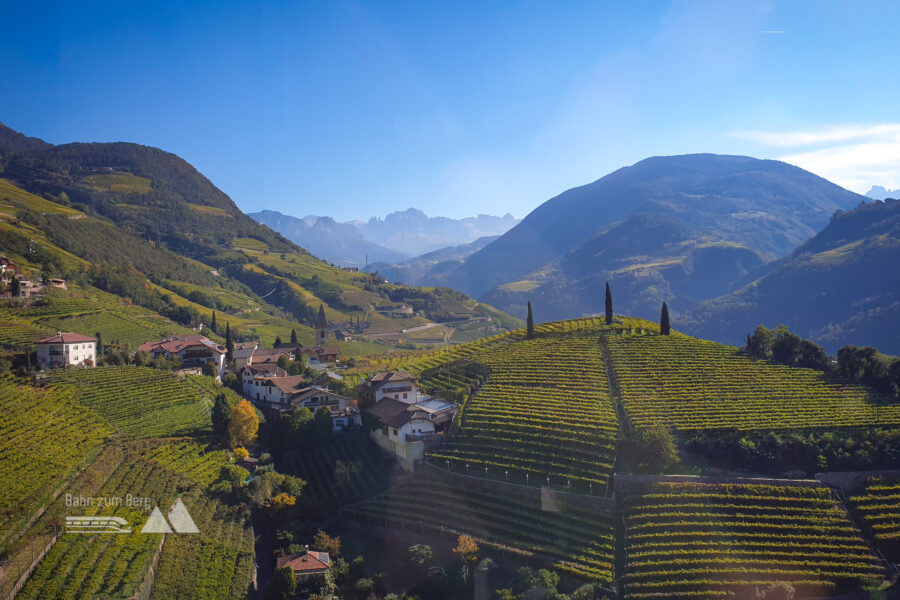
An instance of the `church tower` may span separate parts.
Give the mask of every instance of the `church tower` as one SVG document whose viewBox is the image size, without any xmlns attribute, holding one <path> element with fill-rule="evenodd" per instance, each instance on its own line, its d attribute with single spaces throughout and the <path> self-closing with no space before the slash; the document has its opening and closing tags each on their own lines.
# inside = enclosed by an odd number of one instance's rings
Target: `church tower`
<svg viewBox="0 0 900 600">
<path fill-rule="evenodd" d="M 328 325 L 323 305 L 321 303 L 319 309 L 315 324 L 315 344 L 318 346 L 324 346 L 328 342 L 329 336 L 329 332 Z"/>
</svg>

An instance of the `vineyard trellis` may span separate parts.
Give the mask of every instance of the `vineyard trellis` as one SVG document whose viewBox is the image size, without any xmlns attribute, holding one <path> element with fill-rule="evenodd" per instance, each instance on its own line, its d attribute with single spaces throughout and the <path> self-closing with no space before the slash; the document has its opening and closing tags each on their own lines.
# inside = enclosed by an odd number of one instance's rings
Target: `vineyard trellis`
<svg viewBox="0 0 900 600">
<path fill-rule="evenodd" d="M 700 598 L 721 598 L 750 593 L 756 588 L 778 581 L 788 581 L 801 596 L 830 595 L 840 591 L 857 589 L 884 580 L 884 568 L 853 527 L 827 487 L 803 487 L 739 484 L 656 483 L 643 493 L 631 494 L 625 498 L 626 537 L 625 596 L 632 599 L 692 596 Z"/>
</svg>

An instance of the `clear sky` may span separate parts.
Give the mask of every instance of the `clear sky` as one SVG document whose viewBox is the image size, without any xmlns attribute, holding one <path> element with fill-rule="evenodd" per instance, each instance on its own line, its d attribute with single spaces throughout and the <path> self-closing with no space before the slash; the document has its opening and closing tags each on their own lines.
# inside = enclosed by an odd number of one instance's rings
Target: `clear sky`
<svg viewBox="0 0 900 600">
<path fill-rule="evenodd" d="M 900 35 L 900 2 L 726 2 L 472 1 L 285 2 L 124 0 L 89 2 L 4 0 L 0 24 L 0 122 L 57 144 L 73 141 L 129 141 L 160 147 L 186 158 L 247 211 L 269 208 L 296 215 L 325 214 L 341 219 L 366 218 L 413 206 L 433 215 L 461 217 L 479 213 L 524 215 L 549 197 L 651 155 L 697 152 L 732 153 L 787 160 L 861 193 L 874 183 L 900 189 Z"/>
</svg>

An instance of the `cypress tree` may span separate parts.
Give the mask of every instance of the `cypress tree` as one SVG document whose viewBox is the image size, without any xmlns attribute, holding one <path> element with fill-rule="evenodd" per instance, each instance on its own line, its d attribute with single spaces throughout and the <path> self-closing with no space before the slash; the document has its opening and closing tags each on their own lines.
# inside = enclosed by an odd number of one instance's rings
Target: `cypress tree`
<svg viewBox="0 0 900 600">
<path fill-rule="evenodd" d="M 234 349 L 234 344 L 230 327 L 230 322 L 226 321 L 226 330 L 225 334 L 226 344 L 226 358 L 229 362 L 232 358 Z"/>
<path fill-rule="evenodd" d="M 662 305 L 661 313 L 660 326 L 660 335 L 670 335 L 670 323 L 668 307 L 666 302 L 664 301 Z"/>
<path fill-rule="evenodd" d="M 527 302 L 527 333 L 526 335 L 527 339 L 534 339 L 534 324 L 531 301 Z"/>
<path fill-rule="evenodd" d="M 18 277 L 13 277 L 11 282 L 11 286 L 10 291 L 13 298 L 19 297 L 21 290 L 20 282 Z"/>
<path fill-rule="evenodd" d="M 103 355 L 103 344 L 102 335 L 99 331 L 94 334 L 97 339 L 96 350 L 96 359 L 98 362 Z"/>
<path fill-rule="evenodd" d="M 211 322 L 210 327 L 213 332 L 214 333 L 218 333 L 217 322 L 216 312 L 214 309 L 212 312 Z"/>
<path fill-rule="evenodd" d="M 295 329 L 292 329 L 291 334 L 291 339 L 290 337 L 291 344 L 298 344 L 298 340 L 297 336 L 296 331 Z"/>
<path fill-rule="evenodd" d="M 281 340 L 280 336 L 276 336 L 274 343 L 275 348 L 276 347 L 282 345 L 282 338 Z"/>
<path fill-rule="evenodd" d="M 608 282 L 606 282 L 605 299 L 605 321 L 607 325 L 612 325 L 613 319 L 613 308 L 611 292 L 610 287 Z"/>
</svg>

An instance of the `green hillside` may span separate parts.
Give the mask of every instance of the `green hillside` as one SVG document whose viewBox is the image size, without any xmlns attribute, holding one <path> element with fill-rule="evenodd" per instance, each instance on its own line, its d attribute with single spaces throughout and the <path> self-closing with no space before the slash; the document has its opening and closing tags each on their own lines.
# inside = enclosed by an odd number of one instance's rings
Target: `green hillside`
<svg viewBox="0 0 900 600">
<path fill-rule="evenodd" d="M 297 329 L 303 343 L 312 343 L 311 328 L 319 304 L 325 304 L 329 320 L 349 321 L 351 317 L 369 322 L 372 336 L 357 330 L 359 342 L 341 346 L 350 355 L 370 354 L 405 341 L 442 344 L 455 339 L 468 340 L 518 325 L 518 321 L 450 289 L 416 288 L 387 285 L 369 274 L 345 271 L 317 259 L 278 234 L 249 218 L 225 195 L 182 159 L 157 149 L 131 144 L 72 144 L 28 150 L 0 148 L 0 247 L 33 273 L 62 277 L 85 289 L 94 286 L 181 324 L 194 320 L 209 322 L 213 310 L 221 311 L 219 317 L 266 344 Z M 395 322 L 374 309 L 398 306 L 404 303 L 414 306 L 416 322 Z M 137 342 L 146 332 L 117 323 L 106 327 L 120 341 Z M 7 332 L 6 339 L 12 344 L 36 337 L 41 324 L 23 323 L 35 329 Z M 98 325 L 87 318 L 53 325 L 71 325 L 73 331 Z"/>
<path fill-rule="evenodd" d="M 691 332 L 710 339 L 737 341 L 761 323 L 772 327 L 782 322 L 806 339 L 815 341 L 832 353 L 844 345 L 874 346 L 889 354 L 900 354 L 900 336 L 895 335 L 900 323 L 900 271 L 896 267 L 900 259 L 900 200 L 866 202 L 847 212 L 839 211 L 822 231 L 732 293 L 701 303 L 678 317 Z"/>
</svg>

